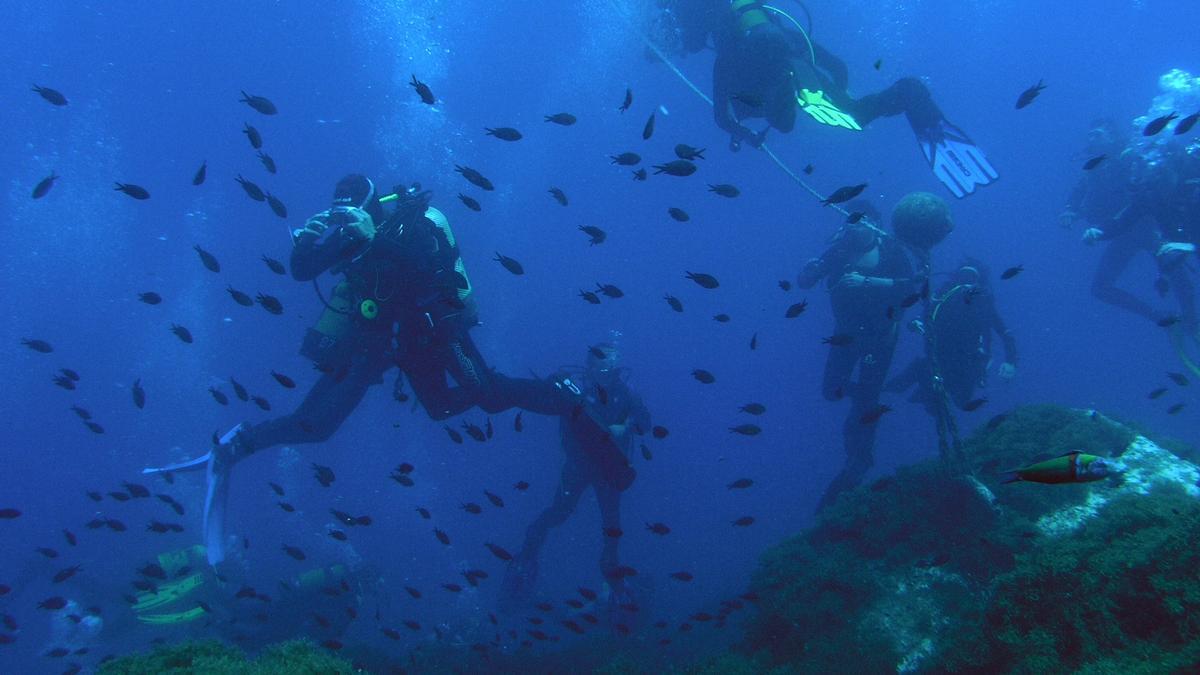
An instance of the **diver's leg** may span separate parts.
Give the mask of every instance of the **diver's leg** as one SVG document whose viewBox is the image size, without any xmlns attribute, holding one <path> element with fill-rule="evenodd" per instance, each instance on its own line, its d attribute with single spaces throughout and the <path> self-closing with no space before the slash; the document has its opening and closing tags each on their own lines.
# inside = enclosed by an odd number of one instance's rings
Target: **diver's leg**
<svg viewBox="0 0 1200 675">
<path fill-rule="evenodd" d="M 442 346 L 426 348 L 418 352 L 406 355 L 403 367 L 415 395 L 432 419 L 443 420 L 464 412 L 475 405 L 479 394 L 478 370 L 465 357 L 455 341 Z M 446 380 L 449 372 L 459 385 L 451 389 Z"/>
<path fill-rule="evenodd" d="M 852 386 L 850 380 L 854 367 L 861 354 L 853 343 L 843 347 L 831 346 L 824 369 L 822 384 L 822 394 L 826 400 L 834 401 L 842 398 L 851 393 Z M 838 322 L 834 332 L 841 335 L 844 327 L 842 323 Z"/>
<path fill-rule="evenodd" d="M 1159 318 L 1152 307 L 1132 294 L 1116 286 L 1117 281 L 1137 253 L 1145 249 L 1144 242 L 1139 239 L 1139 233 L 1128 233 L 1109 242 L 1101 256 L 1091 288 L 1092 295 L 1103 302 L 1153 321 Z"/>
<path fill-rule="evenodd" d="M 620 502 L 621 492 L 608 485 L 602 480 L 598 480 L 593 483 L 601 517 L 602 528 L 604 532 L 600 561 L 600 570 L 605 579 L 609 580 L 613 585 L 611 572 L 619 566 L 618 546 L 620 537 L 608 536 L 608 532 L 620 531 Z"/>
<path fill-rule="evenodd" d="M 392 364 L 382 355 L 361 354 L 356 356 L 344 377 L 338 378 L 331 374 L 323 374 L 294 413 L 243 429 L 235 439 L 238 451 L 245 454 L 278 445 L 320 442 L 329 439 L 361 401 L 369 387 L 381 381 L 381 376 Z"/>
<path fill-rule="evenodd" d="M 538 555 L 550 529 L 563 524 L 574 511 L 587 484 L 580 464 L 568 458 L 563 468 L 560 482 L 551 505 L 540 514 L 527 529 L 522 548 L 508 567 L 501 588 L 501 603 L 509 607 L 531 594 L 538 575 Z"/>
<path fill-rule="evenodd" d="M 941 110 L 933 100 L 928 88 L 917 78 L 902 78 L 884 91 L 869 95 L 851 102 L 846 108 L 861 126 L 865 127 L 877 118 L 905 114 L 911 127 L 918 132 L 936 127 L 943 118 Z"/>
</svg>

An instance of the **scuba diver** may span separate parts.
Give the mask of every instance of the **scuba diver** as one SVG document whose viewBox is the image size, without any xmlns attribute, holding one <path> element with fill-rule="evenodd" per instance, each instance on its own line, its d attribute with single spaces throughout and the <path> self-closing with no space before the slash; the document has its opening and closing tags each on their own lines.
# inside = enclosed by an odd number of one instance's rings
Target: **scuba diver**
<svg viewBox="0 0 1200 675">
<path fill-rule="evenodd" d="M 1016 340 L 997 310 L 989 270 L 981 261 L 969 258 L 952 273 L 948 282 L 934 292 L 927 306 L 923 319 L 913 321 L 910 326 L 925 337 L 925 356 L 916 359 L 886 385 L 886 391 L 900 393 L 917 386 L 909 400 L 922 403 L 938 424 L 939 441 L 944 455 L 950 443 L 958 446 L 957 427 L 951 415 L 949 403 L 967 411 L 977 405 L 975 395 L 977 387 L 983 386 L 992 363 L 992 335 L 998 335 L 1003 343 L 1004 360 L 996 372 L 1002 380 L 1009 381 L 1016 373 L 1017 353 Z"/>
<path fill-rule="evenodd" d="M 930 251 L 952 231 L 953 223 L 948 205 L 940 197 L 919 191 L 905 196 L 896 206 L 892 215 L 892 236 L 864 217 L 854 224 L 845 224 L 834 237 L 831 246 L 818 258 L 808 260 L 798 279 L 798 286 L 808 289 L 825 278 L 835 319 L 835 334 L 825 341 L 831 345 L 824 372 L 821 394 L 830 402 L 849 397 L 851 408 L 843 426 L 846 462 L 838 476 L 829 484 L 818 505 L 818 511 L 834 501 L 841 492 L 857 487 L 873 463 L 873 450 L 878 418 L 890 409 L 879 402 L 896 344 L 903 310 L 929 296 Z M 858 381 L 851 379 L 857 366 Z"/>
<path fill-rule="evenodd" d="M 326 310 L 304 339 L 300 354 L 312 359 L 322 374 L 294 413 L 253 425 L 239 424 L 222 436 L 208 455 L 170 466 L 144 469 L 143 473 L 206 469 L 208 485 L 203 522 L 209 563 L 217 564 L 224 555 L 223 520 L 231 466 L 256 451 L 283 444 L 314 443 L 329 439 L 356 407 L 371 386 L 382 383 L 385 372 L 398 366 L 431 419 L 443 420 L 477 405 L 490 414 L 517 407 L 536 413 L 557 416 L 571 413 L 579 404 L 579 396 L 561 383 L 507 377 L 488 368 L 468 332 L 478 321 L 471 290 L 455 237 L 444 214 L 429 205 L 431 193 L 401 187 L 392 195 L 381 197 L 370 178 L 354 173 L 336 183 L 332 207 L 309 218 L 303 227 L 292 230 L 291 276 L 300 281 L 313 281 L 326 270 L 345 276 L 326 301 L 317 289 Z M 393 394 L 403 401 L 402 380 L 397 378 Z M 394 202 L 394 209 L 386 214 L 383 205 Z M 448 386 L 447 374 L 458 386 Z"/>
<path fill-rule="evenodd" d="M 918 78 L 902 78 L 884 91 L 855 99 L 849 93 L 849 75 L 845 62 L 811 38 L 811 17 L 807 31 L 796 19 L 778 7 L 753 0 L 677 0 L 668 9 L 677 24 L 681 50 L 698 51 L 708 46 L 708 34 L 712 36 L 716 56 L 713 67 L 713 105 L 716 124 L 731 135 L 731 149 L 737 151 L 743 142 L 761 148 L 769 127 L 786 134 L 794 128 L 798 109 L 819 124 L 857 132 L 877 118 L 905 114 L 932 173 L 959 199 L 999 177 L 984 155 L 964 132 L 946 120 L 927 88 Z M 768 127 L 754 132 L 743 121 L 752 118 L 766 119 Z"/>
<path fill-rule="evenodd" d="M 560 482 L 552 502 L 527 529 L 522 548 L 509 566 L 502 587 L 501 603 L 510 607 L 526 599 L 531 595 L 538 576 L 538 556 L 549 530 L 563 524 L 572 515 L 583 493 L 589 486 L 594 488 L 602 523 L 602 550 L 599 562 L 601 571 L 611 591 L 609 600 L 610 612 L 630 601 L 630 592 L 620 574 L 618 556 L 621 493 L 630 487 L 636 475 L 629 462 L 634 444 L 634 436 L 644 434 L 651 424 L 648 410 L 627 383 L 627 372 L 618 366 L 619 353 L 615 343 L 609 342 L 590 348 L 585 369 L 572 371 L 565 370 L 554 377 L 555 381 L 569 382 L 583 392 L 584 404 L 592 416 L 604 425 L 623 454 L 615 455 L 596 445 L 590 425 L 579 425 L 579 414 L 560 417 L 560 437 L 565 456 Z"/>
<path fill-rule="evenodd" d="M 1156 310 L 1148 303 L 1127 292 L 1114 287 L 1097 289 L 1101 275 L 1092 289 L 1099 299 L 1148 319 L 1161 326 L 1172 327 L 1180 335 L 1196 339 L 1198 324 L 1194 284 L 1187 263 L 1200 239 L 1200 145 L 1185 147 L 1174 142 L 1155 147 L 1145 156 L 1136 158 L 1133 163 L 1129 189 L 1123 193 L 1125 200 L 1123 207 L 1100 227 L 1090 227 L 1083 235 L 1084 242 L 1111 241 L 1100 264 L 1114 279 L 1137 251 L 1144 251 L 1154 256 L 1159 275 L 1154 284 L 1160 295 L 1174 294 L 1180 313 L 1176 315 Z"/>
</svg>

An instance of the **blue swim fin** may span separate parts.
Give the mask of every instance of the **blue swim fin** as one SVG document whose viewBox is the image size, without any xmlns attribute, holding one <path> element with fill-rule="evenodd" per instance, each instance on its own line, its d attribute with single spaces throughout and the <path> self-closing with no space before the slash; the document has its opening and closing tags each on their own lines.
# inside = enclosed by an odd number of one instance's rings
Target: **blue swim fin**
<svg viewBox="0 0 1200 675">
<path fill-rule="evenodd" d="M 983 153 L 963 131 L 943 119 L 933 128 L 922 130 L 914 130 L 921 150 L 935 176 L 959 199 L 974 192 L 975 187 L 989 184 L 997 179 L 998 175 Z"/>
<path fill-rule="evenodd" d="M 206 469 L 206 491 L 203 521 L 204 539 L 208 563 L 214 566 L 224 560 L 224 517 L 227 498 L 229 473 L 236 459 L 233 445 L 235 437 L 244 428 L 244 424 L 239 424 L 224 434 L 212 451 L 198 458 L 162 467 L 143 469 L 143 474 L 196 470 L 202 468 Z"/>
</svg>

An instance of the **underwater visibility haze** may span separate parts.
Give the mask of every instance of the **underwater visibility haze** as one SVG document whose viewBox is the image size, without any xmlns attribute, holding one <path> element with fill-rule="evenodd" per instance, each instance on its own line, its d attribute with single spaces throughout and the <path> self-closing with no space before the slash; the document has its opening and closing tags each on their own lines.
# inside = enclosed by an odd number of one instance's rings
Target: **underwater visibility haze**
<svg viewBox="0 0 1200 675">
<path fill-rule="evenodd" d="M 1196 386 L 1200 386 L 1200 318 L 1196 306 L 1200 212 L 1200 4 L 1162 0 L 1109 0 L 1093 3 L 903 0 L 593 0 L 553 3 L 358 0 L 333 3 L 250 0 L 236 4 L 9 2 L 0 137 L 0 272 L 7 310 L 0 334 L 4 387 L 0 532 L 0 673 L 316 672 L 1193 672 L 1200 664 L 1200 570 L 1191 543 L 1200 519 Z"/>
</svg>

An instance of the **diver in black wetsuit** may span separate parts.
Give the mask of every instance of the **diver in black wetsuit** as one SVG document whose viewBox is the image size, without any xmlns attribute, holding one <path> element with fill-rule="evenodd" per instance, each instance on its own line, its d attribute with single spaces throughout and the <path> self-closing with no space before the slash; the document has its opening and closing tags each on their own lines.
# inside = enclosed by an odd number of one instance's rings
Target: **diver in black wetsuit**
<svg viewBox="0 0 1200 675">
<path fill-rule="evenodd" d="M 597 445 L 590 425 L 579 425 L 579 415 L 562 416 L 560 423 L 560 435 L 565 458 L 561 478 L 552 503 L 528 528 L 522 548 L 509 567 L 503 586 L 502 603 L 510 606 L 528 597 L 532 591 L 538 575 L 538 555 L 550 529 L 563 524 L 573 513 L 584 491 L 589 487 L 594 488 L 600 511 L 603 531 L 600 570 L 613 592 L 611 598 L 616 605 L 627 601 L 623 578 L 618 573 L 618 546 L 620 534 L 620 495 L 632 484 L 635 474 L 629 463 L 635 435 L 644 434 L 651 424 L 648 410 L 626 382 L 625 371 L 617 366 L 618 354 L 615 344 L 606 343 L 590 349 L 586 369 L 578 374 L 559 374 L 553 381 L 571 381 L 583 392 L 584 404 L 590 416 L 605 427 L 621 453 L 613 453 L 607 444 Z"/>
<path fill-rule="evenodd" d="M 770 127 L 787 134 L 795 126 L 798 109 L 822 125 L 857 131 L 879 118 L 905 114 L 933 173 L 959 198 L 999 177 L 984 155 L 960 129 L 949 123 L 921 80 L 911 77 L 899 79 L 886 90 L 855 99 L 849 93 L 849 72 L 844 62 L 823 46 L 810 39 L 809 32 L 789 14 L 778 7 L 755 0 L 675 0 L 664 10 L 674 16 L 682 51 L 697 51 L 707 47 L 710 34 L 716 53 L 713 69 L 713 105 L 716 124 L 731 135 L 731 149 L 738 150 L 744 141 L 757 148 L 763 145 L 768 130 L 752 131 L 744 122 L 751 118 L 765 119 Z"/>
<path fill-rule="evenodd" d="M 239 461 L 254 452 L 277 445 L 320 442 L 332 436 L 373 385 L 382 383 L 384 372 L 399 366 L 431 418 L 441 420 L 477 405 L 492 414 L 516 406 L 536 413 L 559 416 L 571 414 L 582 406 L 579 395 L 557 382 L 506 377 L 489 369 L 467 331 L 478 323 L 471 291 L 454 236 L 443 214 L 429 206 L 429 194 L 399 189 L 396 210 L 387 214 L 371 180 L 356 174 L 345 177 L 336 185 L 333 208 L 315 215 L 293 233 L 292 275 L 298 280 L 312 280 L 328 269 L 345 277 L 335 288 L 320 320 L 306 337 L 300 353 L 313 359 L 322 374 L 298 408 L 290 414 L 255 425 L 240 424 L 221 437 L 209 454 L 180 464 L 143 470 L 149 473 L 207 468 L 208 490 L 205 506 L 205 538 L 210 564 L 224 559 L 222 523 L 230 469 Z M 598 447 L 609 441 L 600 427 L 584 414 L 578 423 L 593 432 Z M 456 382 L 454 388 L 446 384 L 447 375 Z"/>
<path fill-rule="evenodd" d="M 911 193 L 898 203 L 891 218 L 895 237 L 884 232 L 865 219 L 843 227 L 826 253 L 808 262 L 798 278 L 798 286 L 809 289 L 824 278 L 829 289 L 836 324 L 822 383 L 822 395 L 831 402 L 848 396 L 852 405 L 843 427 L 846 459 L 843 469 L 825 491 L 817 510 L 834 501 L 839 493 L 857 486 L 873 463 L 873 450 L 878 416 L 884 410 L 878 401 L 892 360 L 903 310 L 927 295 L 931 249 L 954 229 L 949 209 L 944 201 L 929 193 Z M 857 366 L 858 381 L 851 379 Z"/>
<path fill-rule="evenodd" d="M 992 359 L 992 335 L 998 335 L 1003 343 L 1004 361 L 997 370 L 997 374 L 1006 382 L 1016 374 L 1017 348 L 1015 338 L 998 312 L 988 270 L 981 261 L 969 259 L 956 270 L 947 283 L 935 291 L 928 305 L 923 320 L 913 322 L 926 339 L 926 355 L 915 360 L 887 384 L 887 392 L 904 392 L 916 385 L 917 389 L 910 399 L 921 403 L 936 417 L 936 383 L 941 386 L 952 403 L 961 409 L 975 398 L 976 388 L 982 386 Z"/>
<path fill-rule="evenodd" d="M 1111 274 L 1114 279 L 1137 251 L 1144 251 L 1154 256 L 1159 273 L 1156 285 L 1164 296 L 1168 290 L 1175 296 L 1179 309 L 1178 320 L 1186 335 L 1195 335 L 1200 327 L 1196 306 L 1195 287 L 1186 263 L 1193 255 L 1200 240 L 1200 149 L 1184 148 L 1172 143 L 1157 147 L 1151 156 L 1135 160 L 1124 207 L 1106 222 L 1085 231 L 1083 238 L 1086 243 L 1110 241 L 1101 265 L 1112 265 Z M 1172 317 L 1129 293 L 1112 287 L 1097 290 L 1100 278 L 1099 272 L 1093 292 L 1102 300 L 1158 323 L 1171 321 Z"/>
</svg>

